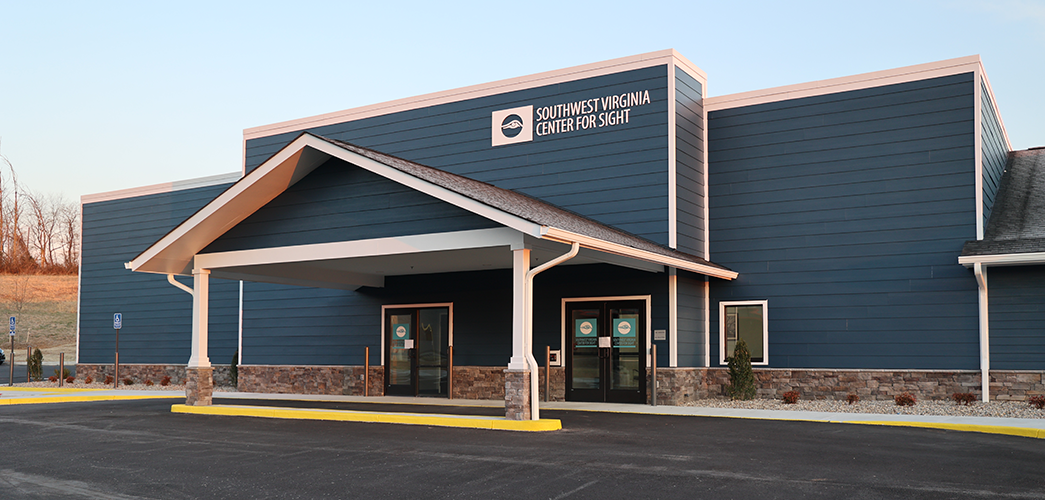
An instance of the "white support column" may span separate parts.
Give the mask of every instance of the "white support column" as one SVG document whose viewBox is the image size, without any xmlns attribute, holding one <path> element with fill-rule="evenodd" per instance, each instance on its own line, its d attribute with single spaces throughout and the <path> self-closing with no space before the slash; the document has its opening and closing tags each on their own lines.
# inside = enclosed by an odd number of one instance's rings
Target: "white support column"
<svg viewBox="0 0 1045 500">
<path fill-rule="evenodd" d="M 208 355 L 208 332 L 209 310 L 209 281 L 210 269 L 194 269 L 193 274 L 194 279 L 193 298 L 192 332 L 191 355 L 187 365 L 188 368 L 211 368 Z"/>
<path fill-rule="evenodd" d="M 674 268 L 669 268 L 668 279 L 669 322 L 668 336 L 669 348 L 669 367 L 674 368 L 678 367 L 678 281 L 677 270 Z"/>
<path fill-rule="evenodd" d="M 524 370 L 528 368 L 526 358 L 526 310 L 525 306 L 526 296 L 526 275 L 529 270 L 530 256 L 530 250 L 525 248 L 513 249 L 513 294 L 512 343 L 513 349 L 508 368 L 512 370 Z"/>
</svg>

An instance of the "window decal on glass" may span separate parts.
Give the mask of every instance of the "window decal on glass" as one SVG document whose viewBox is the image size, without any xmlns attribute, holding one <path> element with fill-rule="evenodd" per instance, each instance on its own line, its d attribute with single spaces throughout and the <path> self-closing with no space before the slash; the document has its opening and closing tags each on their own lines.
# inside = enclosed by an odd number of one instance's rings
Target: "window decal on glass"
<svg viewBox="0 0 1045 500">
<path fill-rule="evenodd" d="M 633 347 L 637 346 L 637 324 L 636 319 L 632 318 L 613 319 L 613 347 Z"/>
<path fill-rule="evenodd" d="M 597 347 L 598 338 L 597 319 L 588 318 L 586 319 L 575 319 L 575 347 Z"/>
<path fill-rule="evenodd" d="M 414 347 L 411 337 L 411 323 L 399 323 L 392 325 L 392 349 L 405 349 Z"/>
</svg>

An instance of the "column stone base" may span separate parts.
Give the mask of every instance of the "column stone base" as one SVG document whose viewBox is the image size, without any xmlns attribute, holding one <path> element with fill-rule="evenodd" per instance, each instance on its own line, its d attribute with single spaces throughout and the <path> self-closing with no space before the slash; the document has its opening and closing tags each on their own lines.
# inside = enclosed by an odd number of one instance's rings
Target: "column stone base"
<svg viewBox="0 0 1045 500">
<path fill-rule="evenodd" d="M 521 370 L 505 369 L 505 404 L 506 418 L 510 420 L 531 420 L 530 382 L 530 374 L 528 370 Z"/>
<path fill-rule="evenodd" d="M 186 405 L 193 406 L 208 406 L 212 404 L 213 385 L 212 368 L 186 368 L 186 382 L 185 386 L 186 396 Z"/>
</svg>

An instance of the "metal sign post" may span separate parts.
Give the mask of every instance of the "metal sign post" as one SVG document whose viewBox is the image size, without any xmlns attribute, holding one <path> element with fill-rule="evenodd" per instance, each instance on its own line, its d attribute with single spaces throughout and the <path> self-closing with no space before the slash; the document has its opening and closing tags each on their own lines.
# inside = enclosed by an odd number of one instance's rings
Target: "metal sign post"
<svg viewBox="0 0 1045 500">
<path fill-rule="evenodd" d="M 119 378 L 119 332 L 122 327 L 122 313 L 115 313 L 113 319 L 113 325 L 116 333 L 115 340 L 114 376 L 114 388 L 118 388 Z"/>
<path fill-rule="evenodd" d="M 14 366 L 15 363 L 14 358 L 14 345 L 16 326 L 16 319 L 13 315 L 10 318 L 10 340 L 11 344 L 10 353 L 10 371 L 9 386 L 13 386 Z"/>
</svg>

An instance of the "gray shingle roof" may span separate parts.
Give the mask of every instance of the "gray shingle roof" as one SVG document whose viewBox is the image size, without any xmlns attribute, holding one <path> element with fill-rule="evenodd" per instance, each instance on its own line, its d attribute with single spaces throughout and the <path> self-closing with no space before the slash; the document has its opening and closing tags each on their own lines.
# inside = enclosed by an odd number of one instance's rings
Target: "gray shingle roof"
<svg viewBox="0 0 1045 500">
<path fill-rule="evenodd" d="M 962 256 L 985 255 L 999 255 L 1023 253 L 1045 252 L 1045 149 L 1037 148 L 1028 150 L 1009 152 L 1006 167 L 984 235 L 984 240 L 966 242 L 962 252 Z"/>
<path fill-rule="evenodd" d="M 497 187 L 493 185 L 416 163 L 338 140 L 317 136 L 316 137 L 405 173 L 515 216 L 540 225 L 553 227 L 606 241 L 725 270 L 729 269 L 693 255 L 666 247 L 641 237 L 620 230 L 567 210 L 518 192 Z"/>
</svg>

